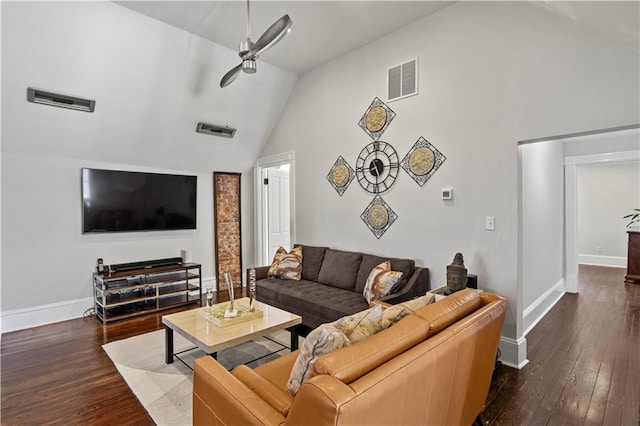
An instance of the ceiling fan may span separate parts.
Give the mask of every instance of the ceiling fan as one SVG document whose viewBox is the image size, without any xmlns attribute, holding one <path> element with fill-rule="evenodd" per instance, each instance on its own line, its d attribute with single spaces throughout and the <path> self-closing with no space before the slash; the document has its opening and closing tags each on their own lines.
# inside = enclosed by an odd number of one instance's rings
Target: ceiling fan
<svg viewBox="0 0 640 426">
<path fill-rule="evenodd" d="M 292 21 L 288 15 L 285 15 L 279 19 L 266 30 L 254 44 L 251 40 L 249 0 L 247 0 L 247 39 L 239 44 L 239 55 L 242 60 L 240 64 L 229 71 L 224 75 L 220 82 L 220 87 L 223 88 L 232 83 L 238 76 L 241 71 L 251 74 L 255 73 L 257 70 L 256 60 L 260 54 L 273 46 L 283 38 L 290 29 L 292 25 Z"/>
</svg>

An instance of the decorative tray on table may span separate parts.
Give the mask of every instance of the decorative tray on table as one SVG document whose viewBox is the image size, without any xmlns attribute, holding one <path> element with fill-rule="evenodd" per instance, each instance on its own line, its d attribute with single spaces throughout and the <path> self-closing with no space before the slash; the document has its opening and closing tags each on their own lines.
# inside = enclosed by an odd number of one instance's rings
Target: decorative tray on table
<svg viewBox="0 0 640 426">
<path fill-rule="evenodd" d="M 208 320 L 218 327 L 224 327 L 255 319 L 263 317 L 263 311 L 257 308 L 251 313 L 249 306 L 235 302 L 234 307 L 237 312 L 236 317 L 225 317 L 225 312 L 230 306 L 227 302 L 210 307 L 206 307 L 198 308 L 199 315 Z"/>
</svg>

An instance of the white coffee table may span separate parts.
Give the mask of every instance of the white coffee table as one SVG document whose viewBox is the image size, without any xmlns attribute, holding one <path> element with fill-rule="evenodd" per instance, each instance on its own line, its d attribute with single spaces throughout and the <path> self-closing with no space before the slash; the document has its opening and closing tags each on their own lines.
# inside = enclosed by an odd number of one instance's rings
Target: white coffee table
<svg viewBox="0 0 640 426">
<path fill-rule="evenodd" d="M 165 327 L 165 361 L 168 365 L 174 361 L 173 333 L 176 332 L 205 352 L 214 356 L 221 350 L 247 342 L 279 330 L 290 329 L 291 333 L 291 344 L 290 348 L 292 351 L 298 349 L 298 336 L 295 326 L 301 323 L 303 317 L 254 300 L 256 308 L 262 310 L 263 316 L 224 327 L 219 327 L 202 316 L 199 312 L 201 308 L 188 310 L 163 316 L 162 321 Z M 243 303 L 248 305 L 249 298 L 238 299 L 233 303 Z M 229 305 L 228 301 L 218 305 Z"/>
</svg>

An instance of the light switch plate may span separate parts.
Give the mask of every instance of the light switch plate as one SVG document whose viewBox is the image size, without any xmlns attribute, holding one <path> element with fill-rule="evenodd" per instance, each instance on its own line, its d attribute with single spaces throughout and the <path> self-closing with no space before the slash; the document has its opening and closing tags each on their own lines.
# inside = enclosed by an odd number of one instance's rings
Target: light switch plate
<svg viewBox="0 0 640 426">
<path fill-rule="evenodd" d="M 490 230 L 491 231 L 495 230 L 495 217 L 486 216 L 486 230 Z"/>
</svg>

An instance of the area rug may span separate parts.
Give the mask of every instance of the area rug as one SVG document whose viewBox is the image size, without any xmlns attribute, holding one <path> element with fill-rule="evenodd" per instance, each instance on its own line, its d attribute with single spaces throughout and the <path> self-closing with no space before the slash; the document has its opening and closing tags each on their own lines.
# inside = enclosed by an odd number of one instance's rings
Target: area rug
<svg viewBox="0 0 640 426">
<path fill-rule="evenodd" d="M 161 330 L 109 343 L 102 346 L 105 351 L 121 375 L 157 425 L 192 425 L 192 371 L 178 360 L 171 364 L 165 364 L 164 331 Z M 249 366 L 254 367 L 289 352 L 287 348 L 275 354 L 268 355 L 282 347 L 266 338 L 261 338 L 218 352 L 218 361 L 228 369 L 247 362 Z M 207 355 L 198 348 L 181 354 L 180 358 L 192 368 L 196 358 Z M 186 340 L 174 332 L 174 351 L 178 353 L 194 346 Z M 272 333 L 269 337 L 287 346 L 289 342 L 289 333 L 285 331 Z M 268 356 L 257 361 L 250 361 L 266 355 Z"/>
</svg>

